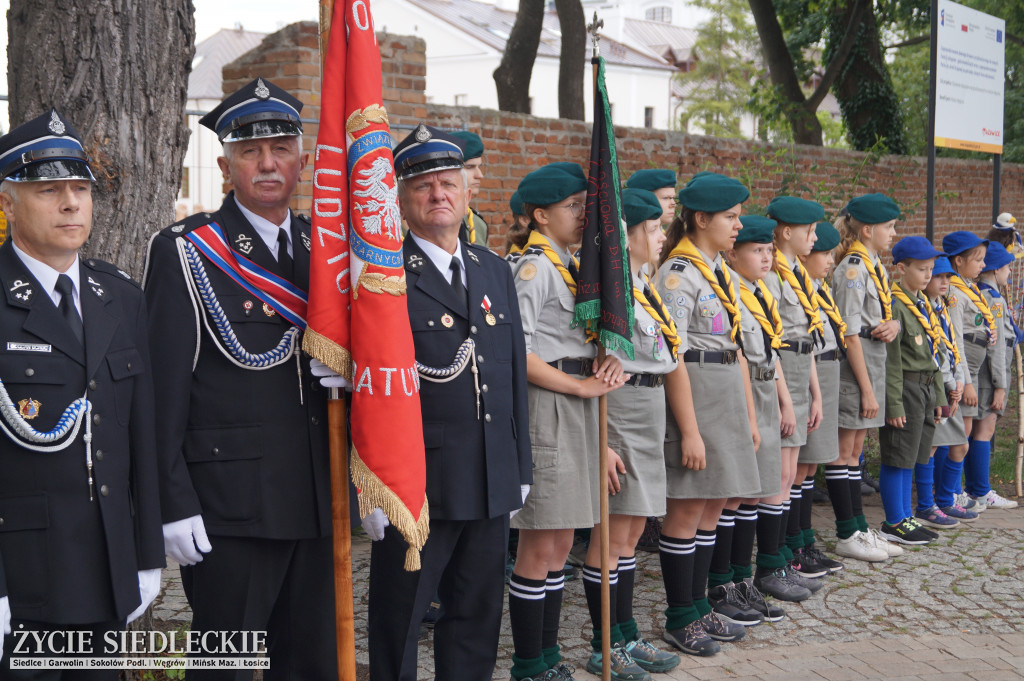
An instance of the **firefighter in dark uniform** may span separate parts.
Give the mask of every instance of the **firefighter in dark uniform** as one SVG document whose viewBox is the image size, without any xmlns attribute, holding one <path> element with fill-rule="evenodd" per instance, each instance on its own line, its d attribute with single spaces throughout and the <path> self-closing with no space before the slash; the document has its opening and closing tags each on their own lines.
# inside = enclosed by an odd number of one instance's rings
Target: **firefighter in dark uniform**
<svg viewBox="0 0 1024 681">
<path fill-rule="evenodd" d="M 159 592 L 163 557 L 155 449 L 153 393 L 143 293 L 128 275 L 105 261 L 79 258 L 78 250 L 91 234 L 93 173 L 76 132 L 58 112 L 52 110 L 0 137 L 0 204 L 9 221 L 11 237 L 0 248 L 0 323 L 4 336 L 0 345 L 0 564 L 0 639 L 3 645 L 0 679 L 118 679 L 118 670 L 11 669 L 11 659 L 27 652 L 56 657 L 49 644 L 69 645 L 72 658 L 104 654 L 104 636 L 141 614 Z M 41 648 L 26 643 L 27 633 L 45 636 L 54 633 Z M 88 646 L 62 632 L 75 631 L 92 637 Z"/>
<path fill-rule="evenodd" d="M 394 149 L 401 211 L 411 230 L 404 243 L 408 307 L 421 379 L 420 387 L 427 469 L 426 491 L 430 510 L 430 534 L 422 553 L 422 571 L 404 572 L 406 544 L 392 527 L 385 528 L 382 541 L 373 541 L 368 612 L 370 671 L 372 681 L 409 681 L 416 678 L 417 634 L 422 615 L 434 594 L 439 593 L 444 611 L 434 630 L 435 678 L 447 681 L 490 681 L 495 666 L 503 604 L 504 568 L 510 514 L 520 509 L 533 477 L 526 396 L 525 347 L 515 289 L 508 264 L 487 249 L 460 241 L 458 236 L 467 198 L 462 151 L 452 136 L 422 124 Z M 460 348 L 469 353 L 468 362 L 455 362 Z"/>
<path fill-rule="evenodd" d="M 310 221 L 289 211 L 289 201 L 308 158 L 301 148 L 300 102 L 267 80 L 258 78 L 227 98 L 200 122 L 217 133 L 225 149 L 217 164 L 233 187 L 218 212 L 193 215 L 159 232 L 151 241 L 144 283 L 150 310 L 150 341 L 153 354 L 161 359 L 154 373 L 158 409 L 157 436 L 161 467 L 161 497 L 167 554 L 181 565 L 183 585 L 193 612 L 192 631 L 266 631 L 271 666 L 264 679 L 323 679 L 336 675 L 326 405 L 326 392 L 311 374 L 308 357 L 300 352 L 303 307 L 309 280 Z M 251 678 L 251 672 L 188 670 L 186 678 Z"/>
</svg>

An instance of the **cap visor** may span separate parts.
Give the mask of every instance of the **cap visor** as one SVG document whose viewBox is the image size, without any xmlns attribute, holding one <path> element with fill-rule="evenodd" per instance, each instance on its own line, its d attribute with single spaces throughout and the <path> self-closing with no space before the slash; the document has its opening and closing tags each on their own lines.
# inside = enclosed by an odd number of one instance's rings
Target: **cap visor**
<svg viewBox="0 0 1024 681">
<path fill-rule="evenodd" d="M 55 159 L 31 164 L 19 169 L 4 179 L 17 182 L 68 180 L 79 180 L 96 181 L 87 162 L 75 159 Z"/>
<path fill-rule="evenodd" d="M 287 136 L 297 136 L 302 134 L 301 125 L 291 121 L 279 120 L 265 120 L 246 124 L 234 130 L 229 130 L 227 135 L 220 140 L 224 142 L 229 142 Z"/>
</svg>

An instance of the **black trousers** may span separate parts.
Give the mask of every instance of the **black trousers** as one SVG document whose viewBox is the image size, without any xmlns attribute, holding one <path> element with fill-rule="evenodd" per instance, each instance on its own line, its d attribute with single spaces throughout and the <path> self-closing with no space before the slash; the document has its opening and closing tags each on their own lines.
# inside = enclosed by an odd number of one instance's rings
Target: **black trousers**
<svg viewBox="0 0 1024 681">
<path fill-rule="evenodd" d="M 25 620 L 12 617 L 11 623 L 12 633 L 3 637 L 3 658 L 0 664 L 0 681 L 118 681 L 119 669 L 77 669 L 71 670 L 27 668 L 11 668 L 12 656 L 16 658 L 51 657 L 81 658 L 90 657 L 119 657 L 119 651 L 105 651 L 105 637 L 108 632 L 119 632 L 125 629 L 124 620 L 87 624 L 57 624 Z M 69 650 L 83 651 L 55 654 L 46 649 L 50 641 L 56 646 Z M 43 649 L 36 649 L 39 645 L 36 639 L 21 632 L 38 632 L 43 638 Z M 80 645 L 84 634 L 92 643 L 87 651 Z M 74 633 L 67 637 L 63 632 Z"/>
<path fill-rule="evenodd" d="M 506 515 L 490 519 L 463 521 L 431 520 L 429 537 L 421 554 L 422 568 L 419 572 L 406 572 L 403 567 L 407 544 L 393 527 L 387 527 L 383 540 L 372 543 L 368 618 L 370 681 L 415 681 L 417 673 L 417 647 L 420 622 L 433 596 L 439 593 L 443 613 L 434 630 L 435 679 L 439 681 L 490 681 L 495 668 L 504 596 L 504 570 L 509 523 Z"/>
<path fill-rule="evenodd" d="M 181 566 L 182 584 L 193 611 L 192 631 L 265 631 L 270 668 L 262 673 L 265 681 L 320 681 L 337 677 L 332 550 L 330 537 L 302 540 L 278 540 L 214 536 L 210 538 L 213 549 L 195 566 Z M 244 681 L 252 678 L 253 670 L 190 670 L 186 671 L 186 680 L 205 681 Z M 232 657 L 227 654 L 210 654 L 211 657 Z"/>
</svg>

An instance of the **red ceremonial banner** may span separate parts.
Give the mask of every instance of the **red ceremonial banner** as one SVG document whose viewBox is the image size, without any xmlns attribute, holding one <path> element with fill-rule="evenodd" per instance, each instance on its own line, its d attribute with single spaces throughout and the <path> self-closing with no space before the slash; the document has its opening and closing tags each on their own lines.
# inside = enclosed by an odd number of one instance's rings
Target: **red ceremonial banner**
<svg viewBox="0 0 1024 681">
<path fill-rule="evenodd" d="M 382 103 L 381 63 L 368 0 L 346 0 L 335 3 L 321 89 L 321 114 L 314 158 L 312 239 L 308 323 L 302 348 L 353 383 L 350 425 L 352 444 L 351 476 L 358 491 L 361 517 L 380 507 L 409 544 L 405 569 L 419 569 L 419 551 L 427 539 L 429 518 L 425 492 L 425 456 L 419 395 L 419 381 L 408 315 L 401 229 L 388 118 Z"/>
</svg>

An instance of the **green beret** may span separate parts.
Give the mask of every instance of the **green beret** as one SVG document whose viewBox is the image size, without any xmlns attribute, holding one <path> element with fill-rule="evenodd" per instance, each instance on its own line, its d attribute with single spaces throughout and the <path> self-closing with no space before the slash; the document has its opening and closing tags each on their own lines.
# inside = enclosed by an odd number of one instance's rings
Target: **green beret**
<svg viewBox="0 0 1024 681">
<path fill-rule="evenodd" d="M 626 187 L 651 191 L 669 187 L 674 189 L 677 181 L 676 175 L 673 171 L 665 169 L 643 169 L 634 173 L 626 182 Z"/>
<path fill-rule="evenodd" d="M 841 241 L 841 236 L 837 229 L 829 222 L 818 222 L 815 229 L 817 239 L 811 250 L 816 252 L 823 251 L 830 251 L 837 247 Z"/>
<path fill-rule="evenodd" d="M 699 178 L 710 176 L 721 177 L 727 177 L 711 171 L 699 171 L 687 182 L 687 186 L 688 185 Z"/>
<path fill-rule="evenodd" d="M 524 215 L 524 211 L 523 202 L 518 192 L 519 191 L 514 192 L 509 201 L 509 206 L 513 215 Z"/>
<path fill-rule="evenodd" d="M 690 210 L 712 213 L 726 210 L 747 200 L 750 195 L 749 190 L 737 180 L 716 173 L 704 172 L 697 175 L 678 193 L 678 202 Z"/>
<path fill-rule="evenodd" d="M 530 204 L 536 206 L 548 206 L 561 201 L 570 195 L 587 190 L 587 180 L 583 177 L 578 177 L 563 170 L 547 165 L 531 172 L 525 176 L 519 184 L 517 192 L 524 204 Z"/>
<path fill-rule="evenodd" d="M 851 199 L 844 210 L 848 214 L 862 223 L 871 225 L 884 223 L 898 218 L 900 214 L 900 207 L 889 197 L 879 193 L 871 193 Z"/>
<path fill-rule="evenodd" d="M 777 225 L 776 221 L 769 218 L 755 215 L 744 215 L 739 218 L 743 226 L 738 235 L 735 242 L 736 246 L 742 243 L 754 243 L 763 244 L 772 243 L 774 239 L 774 230 Z"/>
<path fill-rule="evenodd" d="M 640 224 L 646 221 L 660 218 L 663 212 L 663 208 L 659 200 L 651 191 L 635 188 L 626 188 L 621 191 L 622 208 L 625 220 L 628 227 Z"/>
<path fill-rule="evenodd" d="M 468 131 L 454 131 L 449 134 L 459 139 L 459 143 L 463 148 L 463 156 L 466 161 L 476 158 L 482 157 L 484 150 L 483 144 L 480 136 L 475 133 Z"/>
<path fill-rule="evenodd" d="M 552 162 L 543 167 L 559 170 L 567 173 L 573 176 L 586 180 L 587 177 L 582 167 L 578 163 L 572 162 Z"/>
<path fill-rule="evenodd" d="M 766 210 L 767 214 L 778 221 L 792 225 L 806 225 L 813 224 L 824 218 L 825 214 L 824 206 L 816 202 L 792 196 L 776 196 L 769 204 Z"/>
</svg>

